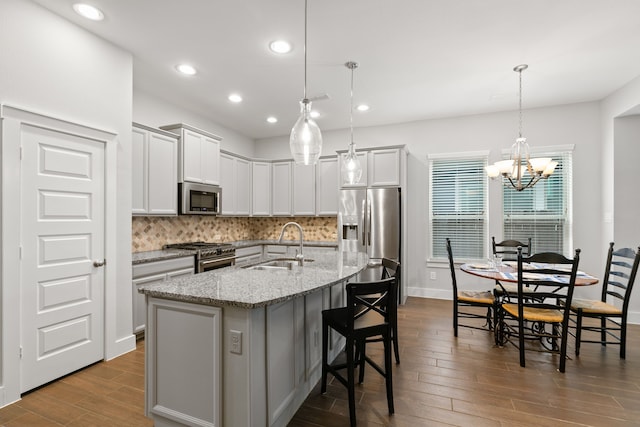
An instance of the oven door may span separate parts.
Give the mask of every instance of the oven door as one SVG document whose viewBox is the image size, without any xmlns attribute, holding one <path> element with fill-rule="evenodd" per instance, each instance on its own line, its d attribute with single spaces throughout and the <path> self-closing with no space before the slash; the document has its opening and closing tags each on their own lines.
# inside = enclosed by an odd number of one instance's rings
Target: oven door
<svg viewBox="0 0 640 427">
<path fill-rule="evenodd" d="M 231 266 L 235 265 L 235 255 L 230 257 L 213 259 L 200 259 L 198 266 L 198 273 L 201 273 L 212 270 Z"/>
</svg>

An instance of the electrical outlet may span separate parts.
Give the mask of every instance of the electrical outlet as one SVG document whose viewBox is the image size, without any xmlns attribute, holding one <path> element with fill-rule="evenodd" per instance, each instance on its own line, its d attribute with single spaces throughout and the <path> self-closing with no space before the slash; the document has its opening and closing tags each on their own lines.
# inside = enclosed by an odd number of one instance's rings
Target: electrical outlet
<svg viewBox="0 0 640 427">
<path fill-rule="evenodd" d="M 431 271 L 433 272 L 430 272 L 430 279 L 432 280 L 436 280 L 437 278 L 436 272 L 435 271 Z"/>
<path fill-rule="evenodd" d="M 242 331 L 230 330 L 230 352 L 236 354 L 242 354 Z"/>
</svg>

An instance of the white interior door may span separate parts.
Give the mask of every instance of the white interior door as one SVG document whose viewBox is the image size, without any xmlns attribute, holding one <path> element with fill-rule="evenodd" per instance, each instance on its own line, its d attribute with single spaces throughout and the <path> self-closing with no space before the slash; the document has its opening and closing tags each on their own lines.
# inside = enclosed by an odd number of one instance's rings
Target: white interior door
<svg viewBox="0 0 640 427">
<path fill-rule="evenodd" d="M 102 359 L 104 352 L 104 268 L 100 265 L 104 257 L 104 221 L 105 179 L 104 175 L 105 151 L 104 143 L 63 133 L 23 125 L 21 136 L 22 153 L 21 174 L 21 307 L 21 392 L 29 390 Z"/>
</svg>

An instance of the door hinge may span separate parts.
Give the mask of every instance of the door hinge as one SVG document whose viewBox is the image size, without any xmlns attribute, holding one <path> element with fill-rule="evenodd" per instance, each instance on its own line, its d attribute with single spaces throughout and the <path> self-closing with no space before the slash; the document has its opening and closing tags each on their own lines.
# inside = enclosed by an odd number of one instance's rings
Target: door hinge
<svg viewBox="0 0 640 427">
<path fill-rule="evenodd" d="M 19 259 L 22 260 L 22 255 L 23 251 L 22 250 L 22 246 L 19 246 Z"/>
<path fill-rule="evenodd" d="M 22 160 L 23 158 L 23 147 L 21 146 L 19 146 L 19 159 Z"/>
<path fill-rule="evenodd" d="M 23 349 L 20 345 L 19 350 L 19 358 L 22 359 L 23 353 Z"/>
</svg>

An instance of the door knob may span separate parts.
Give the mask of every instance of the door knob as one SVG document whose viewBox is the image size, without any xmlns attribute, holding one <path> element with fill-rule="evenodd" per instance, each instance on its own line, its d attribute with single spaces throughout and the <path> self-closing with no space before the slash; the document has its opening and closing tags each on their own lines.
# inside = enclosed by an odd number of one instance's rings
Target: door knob
<svg viewBox="0 0 640 427">
<path fill-rule="evenodd" d="M 93 262 L 93 266 L 96 267 L 101 267 L 105 265 L 106 261 L 106 260 L 102 259 L 104 260 L 99 261 L 97 260 Z"/>
</svg>

